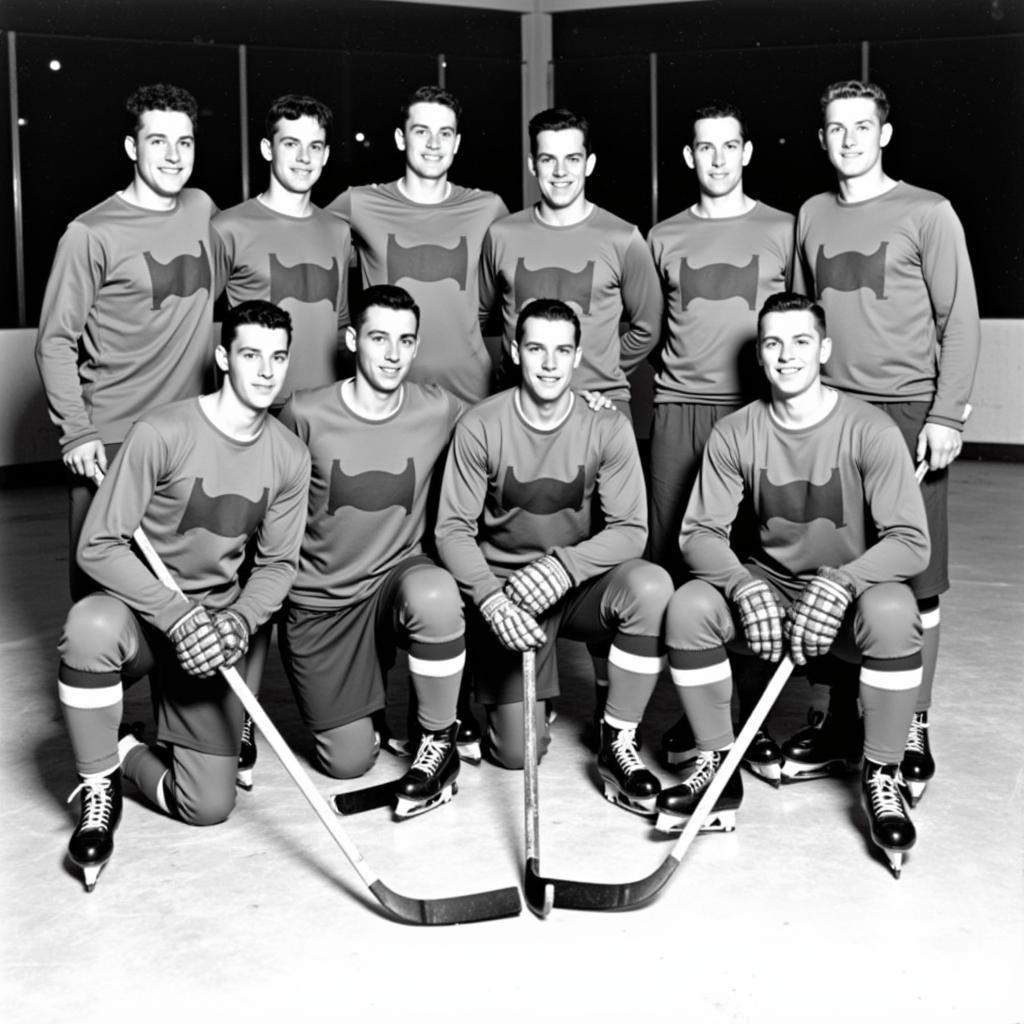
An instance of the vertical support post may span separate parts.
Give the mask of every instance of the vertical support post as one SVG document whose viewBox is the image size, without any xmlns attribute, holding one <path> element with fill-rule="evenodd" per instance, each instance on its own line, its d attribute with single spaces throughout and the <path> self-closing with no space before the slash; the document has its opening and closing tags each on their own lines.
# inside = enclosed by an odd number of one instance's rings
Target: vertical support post
<svg viewBox="0 0 1024 1024">
<path fill-rule="evenodd" d="M 867 40 L 862 40 L 860 50 L 861 61 L 860 72 L 860 79 L 865 82 L 870 81 L 870 42 Z"/>
<path fill-rule="evenodd" d="M 442 89 L 446 88 L 446 70 L 447 66 L 446 55 L 440 52 L 437 56 L 437 84 Z"/>
<path fill-rule="evenodd" d="M 551 106 L 553 101 L 552 58 L 552 15 L 535 12 L 522 15 L 521 24 L 522 95 L 523 128 L 522 133 L 523 154 L 528 153 L 529 149 L 525 122 L 536 113 Z M 523 206 L 529 205 L 538 198 L 535 182 L 523 160 Z"/>
<path fill-rule="evenodd" d="M 247 47 L 243 44 L 238 46 L 238 76 L 240 127 L 242 200 L 248 200 L 251 188 L 249 166 L 249 127 L 247 59 Z"/>
<path fill-rule="evenodd" d="M 659 150 L 658 117 L 658 60 L 656 52 L 650 52 L 649 57 L 649 70 L 650 140 L 651 226 L 659 221 Z"/>
<path fill-rule="evenodd" d="M 9 89 L 9 111 L 12 177 L 12 192 L 18 327 L 27 327 L 27 309 L 24 240 L 24 219 L 22 177 L 20 154 L 20 137 L 16 47 L 16 33 L 10 30 L 7 34 L 8 46 Z"/>
</svg>

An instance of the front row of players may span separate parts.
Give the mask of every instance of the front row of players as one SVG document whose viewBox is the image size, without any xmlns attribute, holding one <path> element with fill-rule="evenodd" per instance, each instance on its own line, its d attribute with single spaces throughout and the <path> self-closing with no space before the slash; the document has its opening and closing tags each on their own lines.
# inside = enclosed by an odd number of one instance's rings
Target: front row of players
<svg viewBox="0 0 1024 1024">
<path fill-rule="evenodd" d="M 715 424 L 682 529 L 680 547 L 693 579 L 675 592 L 667 571 L 640 558 L 647 535 L 645 487 L 629 420 L 610 408 L 592 408 L 570 388 L 581 355 L 579 318 L 560 300 L 536 299 L 518 317 L 512 354 L 522 373 L 519 385 L 468 410 L 441 388 L 406 381 L 418 344 L 419 308 L 401 287 L 374 286 L 346 335 L 356 375 L 338 384 L 294 394 L 277 421 L 267 416 L 287 371 L 291 327 L 288 315 L 262 300 L 244 303 L 229 313 L 215 358 L 224 375 L 220 391 L 148 413 L 133 428 L 90 510 L 77 558 L 104 589 L 72 607 L 61 642 L 60 695 L 81 780 L 82 809 L 68 852 L 91 888 L 110 855 L 121 810 L 122 773 L 159 809 L 194 825 L 222 822 L 233 808 L 242 710 L 216 670 L 244 659 L 250 635 L 280 610 L 281 657 L 323 772 L 341 779 L 363 775 L 377 759 L 387 671 L 397 645 L 408 650 L 416 733 L 412 766 L 393 788 L 400 818 L 451 800 L 458 775 L 457 702 L 468 649 L 486 719 L 488 759 L 508 769 L 524 765 L 520 654 L 537 650 L 538 696 L 549 700 L 559 693 L 554 644 L 558 635 L 584 640 L 593 658 L 597 685 L 598 766 L 607 798 L 674 831 L 689 817 L 732 743 L 732 673 L 760 688 L 785 651 L 801 666 L 831 652 L 858 677 L 865 732 L 862 794 L 873 841 L 887 853 L 895 873 L 915 838 L 898 772 L 921 675 L 921 621 L 907 580 L 927 562 L 929 543 L 922 500 L 900 432 L 882 412 L 824 386 L 819 375 L 831 347 L 820 307 L 799 294 L 774 294 L 760 311 L 757 353 L 771 393 Z M 684 782 L 665 790 L 641 760 L 636 731 L 664 663 L 666 648 L 672 677 L 696 736 L 697 762 Z M 154 689 L 159 735 L 151 748 L 121 725 L 123 687 L 147 673 Z M 140 526 L 186 592 L 178 597 L 155 580 L 130 548 Z M 706 827 L 731 828 L 743 793 L 738 775 L 728 785 Z M 743 504 L 752 509 L 758 531 L 741 555 L 729 540 Z M 426 552 L 442 457 L 449 448 L 437 499 L 436 552 Z M 550 740 L 542 702 L 538 722 L 542 757 Z"/>
</svg>

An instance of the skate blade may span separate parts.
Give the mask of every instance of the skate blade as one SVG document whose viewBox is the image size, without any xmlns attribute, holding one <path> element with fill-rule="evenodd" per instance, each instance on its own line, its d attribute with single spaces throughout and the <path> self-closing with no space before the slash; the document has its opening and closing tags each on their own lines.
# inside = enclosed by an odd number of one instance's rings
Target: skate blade
<svg viewBox="0 0 1024 1024">
<path fill-rule="evenodd" d="M 469 764 L 478 765 L 482 762 L 482 756 L 481 747 L 479 741 L 461 742 L 456 741 L 457 752 L 460 760 Z"/>
<path fill-rule="evenodd" d="M 712 811 L 700 829 L 700 833 L 725 832 L 732 832 L 736 829 L 735 810 Z M 669 834 L 677 834 L 682 832 L 691 816 L 681 816 L 660 811 L 656 820 L 655 827 L 658 831 Z"/>
<path fill-rule="evenodd" d="M 927 781 L 921 780 L 908 780 L 904 778 L 902 784 L 905 796 L 911 808 L 915 808 L 923 795 L 927 785 Z"/>
<path fill-rule="evenodd" d="M 650 797 L 640 798 L 631 797 L 623 793 L 612 783 L 605 779 L 604 786 L 604 795 L 605 799 L 633 813 L 647 817 L 654 817 L 657 812 L 655 804 L 658 795 L 653 793 Z"/>
<path fill-rule="evenodd" d="M 901 875 L 903 856 L 902 851 L 894 851 L 884 850 L 888 860 L 890 869 L 895 879 L 899 879 Z"/>
<path fill-rule="evenodd" d="M 859 767 L 859 762 L 855 762 L 839 760 L 809 765 L 784 759 L 781 766 L 781 782 L 785 784 L 807 781 L 852 773 Z"/>
<path fill-rule="evenodd" d="M 744 760 L 740 764 L 752 774 L 762 779 L 778 789 L 781 784 L 782 770 L 782 762 L 760 763 Z"/>
<path fill-rule="evenodd" d="M 253 771 L 251 768 L 247 769 L 238 768 L 236 774 L 236 785 L 244 791 L 249 792 L 253 791 Z"/>
<path fill-rule="evenodd" d="M 396 819 L 402 820 L 420 815 L 451 801 L 453 797 L 458 791 L 457 783 L 453 782 L 425 802 L 419 803 L 401 796 L 396 796 L 396 803 L 393 814 Z"/>
<path fill-rule="evenodd" d="M 107 860 L 99 864 L 87 865 L 77 865 L 83 873 L 84 888 L 87 893 L 93 892 L 100 873 L 106 865 Z"/>
</svg>

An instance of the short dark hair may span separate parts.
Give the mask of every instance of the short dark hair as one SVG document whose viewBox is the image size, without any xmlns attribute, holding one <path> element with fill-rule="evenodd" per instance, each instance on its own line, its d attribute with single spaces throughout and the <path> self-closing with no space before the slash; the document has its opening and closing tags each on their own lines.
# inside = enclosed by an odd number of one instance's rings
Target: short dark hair
<svg viewBox="0 0 1024 1024">
<path fill-rule="evenodd" d="M 822 338 L 826 336 L 826 320 L 824 310 L 819 304 L 809 297 L 799 293 L 788 291 L 783 291 L 772 294 L 768 297 L 761 308 L 758 315 L 758 334 L 760 338 L 763 319 L 769 314 L 790 312 L 807 311 L 811 313 Z"/>
<path fill-rule="evenodd" d="M 456 124 L 456 130 L 458 131 L 462 116 L 462 104 L 452 93 L 437 85 L 426 85 L 418 88 L 406 97 L 400 108 L 400 129 L 404 131 L 412 106 L 419 103 L 432 103 L 447 107 L 454 112 Z"/>
<path fill-rule="evenodd" d="M 538 298 L 527 303 L 521 310 L 518 316 L 515 329 L 515 342 L 520 345 L 524 334 L 526 322 L 531 319 L 539 319 L 551 322 L 567 322 L 573 326 L 574 336 L 574 343 L 578 348 L 581 338 L 581 326 L 579 318 L 573 309 L 566 303 L 559 299 L 547 298 Z"/>
<path fill-rule="evenodd" d="M 696 121 L 704 119 L 733 118 L 739 123 L 741 139 L 745 142 L 749 137 L 744 116 L 738 107 L 730 103 L 714 101 L 706 105 L 698 107 L 694 110 L 691 123 L 691 138 L 695 130 Z"/>
<path fill-rule="evenodd" d="M 173 85 L 160 83 L 151 85 L 140 86 L 125 100 L 125 134 L 136 138 L 141 127 L 142 114 L 154 110 L 186 113 L 192 123 L 193 135 L 197 128 L 198 108 L 195 98 L 186 90 Z"/>
<path fill-rule="evenodd" d="M 268 110 L 264 120 L 264 137 L 271 142 L 278 123 L 281 119 L 292 120 L 307 116 L 315 120 L 325 131 L 325 136 L 329 139 L 333 118 L 332 111 L 328 106 L 310 96 L 295 94 L 286 94 L 275 99 Z"/>
<path fill-rule="evenodd" d="M 565 108 L 551 108 L 538 113 L 531 118 L 528 125 L 528 130 L 531 156 L 536 157 L 537 153 L 537 140 L 540 133 L 544 131 L 558 131 L 576 129 L 582 132 L 584 150 L 588 157 L 591 152 L 591 127 L 589 122 L 584 116 L 578 115 Z"/>
<path fill-rule="evenodd" d="M 365 289 L 358 304 L 356 305 L 351 324 L 357 335 L 366 320 L 368 311 L 372 307 L 380 307 L 397 311 L 408 310 L 414 314 L 417 332 L 420 324 L 420 309 L 411 294 L 403 288 L 392 285 L 374 285 Z"/>
<path fill-rule="evenodd" d="M 821 111 L 824 117 L 828 106 L 832 101 L 849 98 L 868 98 L 874 102 L 880 123 L 884 125 L 887 121 L 890 108 L 888 99 L 883 89 L 875 83 L 859 80 L 847 80 L 830 84 L 823 93 L 820 99 Z"/>
<path fill-rule="evenodd" d="M 221 345 L 229 353 L 240 326 L 252 324 L 272 330 L 281 329 L 285 330 L 289 348 L 292 340 L 292 321 L 289 313 L 272 303 L 264 300 L 248 300 L 230 309 L 225 316 L 222 324 Z"/>
</svg>

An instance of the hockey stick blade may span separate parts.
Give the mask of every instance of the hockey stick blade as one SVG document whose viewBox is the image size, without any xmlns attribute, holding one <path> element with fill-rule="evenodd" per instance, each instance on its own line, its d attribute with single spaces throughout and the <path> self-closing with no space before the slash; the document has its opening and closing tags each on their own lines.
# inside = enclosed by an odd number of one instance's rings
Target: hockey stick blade
<svg viewBox="0 0 1024 1024">
<path fill-rule="evenodd" d="M 367 863 L 354 843 L 342 828 L 326 799 L 320 793 L 235 667 L 222 667 L 219 673 L 241 703 L 321 822 L 380 904 L 396 920 L 411 924 L 444 925 L 475 922 L 518 915 L 522 911 L 518 889 L 513 887 L 452 897 L 429 899 L 416 899 L 399 894 L 385 885 Z M 181 595 L 181 589 L 140 527 L 133 533 L 133 540 L 159 581 Z M 103 478 L 97 471 L 97 483 Z"/>
<path fill-rule="evenodd" d="M 714 805 L 734 771 L 738 770 L 741 759 L 793 671 L 793 663 L 784 656 L 725 759 L 666 858 L 652 873 L 638 880 L 619 883 L 603 883 L 544 877 L 536 873 L 537 862 L 527 862 L 527 879 L 524 888 L 528 905 L 537 912 L 534 904 L 539 901 L 559 908 L 598 911 L 638 909 L 651 902 L 666 886 L 713 809 Z"/>
<path fill-rule="evenodd" d="M 397 780 L 387 782 L 348 792 L 332 794 L 329 801 L 340 815 L 353 815 L 376 809 L 390 806 L 394 803 L 397 791 Z"/>
</svg>

